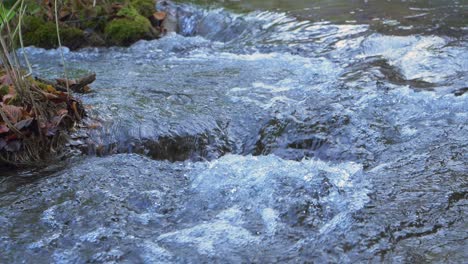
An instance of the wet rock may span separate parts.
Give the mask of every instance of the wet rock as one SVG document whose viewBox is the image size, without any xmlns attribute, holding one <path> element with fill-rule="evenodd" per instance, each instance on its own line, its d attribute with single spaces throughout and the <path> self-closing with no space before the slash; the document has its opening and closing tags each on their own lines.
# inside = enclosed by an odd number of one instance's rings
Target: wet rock
<svg viewBox="0 0 468 264">
<path fill-rule="evenodd" d="M 468 93 L 468 87 L 464 87 L 466 88 L 457 89 L 459 90 L 454 91 L 454 95 L 457 96 L 461 96 L 465 94 L 467 91 Z"/>
<path fill-rule="evenodd" d="M 163 35 L 164 34 L 171 33 L 171 32 L 175 33 L 179 32 L 179 26 L 178 28 L 179 20 L 179 13 L 178 15 L 179 8 L 176 4 L 171 1 L 165 0 L 158 0 L 156 3 L 156 8 L 159 12 L 163 12 L 165 13 L 165 17 L 163 21 L 161 26 Z"/>
<path fill-rule="evenodd" d="M 162 136 L 154 140 L 150 139 L 144 139 L 133 141 L 121 142 L 115 145 L 111 145 L 96 149 L 96 147 L 87 145 L 85 149 L 85 153 L 95 152 L 100 155 L 107 155 L 117 153 L 139 153 L 157 160 L 181 161 L 188 160 L 198 161 L 206 159 L 210 160 L 218 158 L 230 152 L 231 148 L 228 138 L 224 135 L 206 131 L 206 133 L 194 135 L 178 136 Z"/>
<path fill-rule="evenodd" d="M 294 112 L 290 115 L 285 115 L 280 118 L 276 117 L 270 120 L 264 125 L 260 131 L 258 140 L 253 151 L 253 155 L 263 155 L 274 154 L 287 159 L 300 160 L 305 157 L 314 157 L 332 160 L 349 158 L 352 156 L 339 155 L 341 146 L 339 140 L 341 131 L 344 130 L 349 123 L 349 117 L 345 115 L 341 115 L 333 112 L 332 108 L 317 111 L 312 108 L 307 108 L 298 112 Z"/>
<path fill-rule="evenodd" d="M 105 132 L 106 128 L 95 130 L 89 130 L 83 135 L 79 137 L 81 144 L 75 144 L 74 147 L 79 149 L 84 153 L 94 155 L 109 155 L 119 153 L 138 153 L 157 160 L 182 161 L 187 160 L 199 161 L 200 160 L 210 160 L 218 158 L 232 151 L 232 142 L 222 125 L 214 123 L 214 127 L 204 128 L 200 127 L 201 131 L 193 130 L 182 130 L 175 132 L 162 133 L 152 132 L 153 136 L 145 137 L 146 136 L 128 134 L 124 135 L 119 139 L 113 137 Z M 129 128 L 119 128 L 123 130 Z M 212 123 L 208 122 L 207 125 Z"/>
<path fill-rule="evenodd" d="M 416 90 L 432 90 L 437 86 L 436 84 L 419 79 L 408 79 L 402 74 L 400 69 L 391 64 L 386 60 L 379 57 L 370 57 L 363 59 L 347 68 L 345 75 L 349 81 L 356 81 L 354 76 L 359 76 L 362 72 L 366 72 L 369 77 L 373 79 L 378 79 L 375 82 L 376 86 L 381 89 L 391 89 L 396 86 L 407 86 Z"/>
<path fill-rule="evenodd" d="M 220 157 L 231 151 L 229 140 L 224 134 L 214 134 L 209 132 L 199 135 L 191 136 L 161 137 L 155 142 L 148 141 L 143 143 L 142 146 L 144 146 L 143 152 L 154 159 L 161 160 L 179 161 L 190 160 L 201 160 L 205 159 L 212 160 Z"/>
</svg>

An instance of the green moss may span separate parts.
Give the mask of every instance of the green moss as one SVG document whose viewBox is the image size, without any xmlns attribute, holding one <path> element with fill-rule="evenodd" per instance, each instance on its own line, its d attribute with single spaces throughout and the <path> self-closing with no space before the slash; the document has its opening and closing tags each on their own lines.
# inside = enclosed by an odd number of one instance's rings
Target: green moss
<svg viewBox="0 0 468 264">
<path fill-rule="evenodd" d="M 130 6 L 128 6 L 118 10 L 120 11 L 116 14 L 119 16 L 122 16 L 130 19 L 134 19 L 139 16 L 141 16 L 138 11 L 134 7 Z"/>
<path fill-rule="evenodd" d="M 85 19 L 82 23 L 80 27 L 80 28 L 85 29 L 90 29 L 96 32 L 98 32 L 103 33 L 108 22 L 106 18 L 103 16 L 101 17 L 97 17 L 93 19 Z"/>
<path fill-rule="evenodd" d="M 3 86 L 0 86 L 0 96 L 2 96 L 2 97 L 7 94 L 9 93 L 9 86 L 5 85 L 1 85 Z"/>
<path fill-rule="evenodd" d="M 94 13 L 95 11 L 96 16 L 103 16 L 107 14 L 105 9 L 104 7 L 100 5 L 96 5 L 94 8 Z"/>
<path fill-rule="evenodd" d="M 135 8 L 131 6 L 128 6 L 121 9 L 117 14 L 118 16 L 126 18 L 121 18 L 110 21 L 106 26 L 104 31 L 107 38 L 112 44 L 119 45 L 128 45 L 140 39 L 143 39 L 149 35 L 151 30 L 151 24 L 149 20 L 143 16 L 139 14 Z"/>
<path fill-rule="evenodd" d="M 68 47 L 72 48 L 76 46 L 76 42 L 80 42 L 83 41 L 84 36 L 84 32 L 81 30 L 77 28 L 72 27 L 66 28 L 66 27 L 60 29 L 61 38 L 64 45 Z"/>
<path fill-rule="evenodd" d="M 106 37 L 110 40 L 112 44 L 121 45 L 128 45 L 140 39 L 145 38 L 149 31 L 151 26 L 150 22 L 146 18 L 139 16 L 133 20 L 125 18 L 119 19 L 114 20 L 108 23 L 105 30 Z"/>
<path fill-rule="evenodd" d="M 95 34 L 106 41 L 108 45 L 129 45 L 136 41 L 143 39 L 156 37 L 155 31 L 152 27 L 148 18 L 155 12 L 154 0 L 117 0 L 112 3 L 119 2 L 125 6 L 119 10 L 117 14 L 111 12 L 110 3 L 100 4 L 91 9 L 80 8 L 82 5 L 77 5 L 75 14 L 76 18 L 79 22 L 60 25 L 60 29 L 62 44 L 72 49 L 80 47 L 84 45 L 89 45 L 89 34 L 85 39 L 83 30 L 89 30 Z M 23 38 L 26 45 L 32 45 L 45 48 L 56 48 L 58 45 L 55 23 L 52 21 L 46 22 L 45 18 L 44 7 L 41 14 L 31 15 L 26 15 L 24 20 L 23 33 Z M 26 2 L 32 4 L 37 0 L 26 0 Z"/>
<path fill-rule="evenodd" d="M 48 48 L 53 47 L 57 44 L 57 38 L 55 26 L 53 23 L 44 23 L 43 25 L 39 26 L 36 30 L 25 33 L 24 39 L 25 45 L 34 45 L 40 47 Z"/>
<path fill-rule="evenodd" d="M 40 12 L 41 14 L 42 9 L 41 5 L 37 1 L 31 0 L 26 0 L 24 4 L 25 4 L 26 8 L 26 14 L 29 15 L 38 15 Z"/>
<path fill-rule="evenodd" d="M 132 0 L 130 4 L 138 11 L 138 13 L 145 17 L 150 17 L 155 11 L 155 1 L 153 0 Z"/>
<path fill-rule="evenodd" d="M 38 27 L 36 30 L 25 33 L 24 37 L 25 45 L 32 45 L 45 48 L 56 48 L 58 45 L 57 35 L 56 28 L 55 24 L 51 22 L 46 22 Z M 60 33 L 62 45 L 73 48 L 76 42 L 83 40 L 83 31 L 77 28 L 67 27 L 60 27 Z"/>
<path fill-rule="evenodd" d="M 47 85 L 41 82 L 35 80 L 32 82 L 38 86 L 36 87 L 38 87 L 42 90 L 47 91 Z"/>
<path fill-rule="evenodd" d="M 46 23 L 44 20 L 38 17 L 34 16 L 26 16 L 23 18 L 23 22 L 22 27 L 23 32 L 28 32 L 37 30 L 40 26 Z"/>
</svg>

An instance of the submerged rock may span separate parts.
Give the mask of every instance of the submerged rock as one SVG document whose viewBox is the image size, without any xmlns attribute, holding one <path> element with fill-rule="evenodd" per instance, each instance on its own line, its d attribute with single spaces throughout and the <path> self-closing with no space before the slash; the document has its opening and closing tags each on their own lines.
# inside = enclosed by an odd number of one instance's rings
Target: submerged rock
<svg viewBox="0 0 468 264">
<path fill-rule="evenodd" d="M 102 131 L 89 131 L 78 144 L 74 146 L 79 148 L 84 154 L 99 155 L 101 156 L 119 153 L 138 153 L 152 158 L 158 160 L 181 161 L 190 160 L 194 161 L 205 160 L 212 160 L 220 157 L 232 151 L 232 144 L 226 132 L 220 127 L 215 127 L 211 128 L 207 128 L 203 131 L 187 131 L 174 134 L 170 133 L 152 137 L 142 137 L 135 135 L 126 136 L 117 141 L 111 137 L 107 138 L 109 135 L 103 134 Z"/>
</svg>

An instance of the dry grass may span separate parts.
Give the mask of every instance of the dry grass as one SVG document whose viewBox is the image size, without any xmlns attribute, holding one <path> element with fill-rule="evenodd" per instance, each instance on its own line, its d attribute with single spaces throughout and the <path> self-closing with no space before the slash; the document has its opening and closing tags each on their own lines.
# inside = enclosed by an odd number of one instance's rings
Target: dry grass
<svg viewBox="0 0 468 264">
<path fill-rule="evenodd" d="M 15 91 L 15 106 L 28 111 L 28 116 L 35 120 L 28 129 L 27 134 L 20 128 L 7 110 L 7 104 L 4 100 L 0 106 L 0 119 L 8 128 L 12 136 L 21 143 L 21 147 L 15 151 L 0 150 L 0 162 L 17 165 L 41 165 L 61 157 L 63 148 L 67 140 L 67 132 L 82 118 L 82 113 L 77 115 L 77 106 L 79 102 L 70 97 L 70 93 L 55 93 L 61 95 L 59 102 L 50 100 L 53 93 L 45 92 L 41 85 L 31 77 L 32 71 L 27 58 L 23 53 L 27 68 L 27 72 L 21 68 L 20 61 L 16 52 L 18 48 L 23 48 L 23 44 L 21 32 L 22 20 L 25 11 L 24 0 L 18 0 L 8 12 L 1 15 L 0 42 L 0 57 L 1 67 Z M 56 25 L 60 43 L 60 32 L 57 20 Z M 53 123 L 55 133 L 48 133 Z M 59 115 L 58 114 L 65 109 L 66 113 Z M 15 16 L 11 17 L 14 11 Z M 64 60 L 62 53 L 63 66 Z"/>
</svg>

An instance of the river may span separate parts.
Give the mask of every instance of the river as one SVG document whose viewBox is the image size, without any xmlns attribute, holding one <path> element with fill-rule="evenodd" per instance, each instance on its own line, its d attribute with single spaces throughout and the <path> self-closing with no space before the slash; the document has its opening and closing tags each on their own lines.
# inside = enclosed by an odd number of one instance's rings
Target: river
<svg viewBox="0 0 468 264">
<path fill-rule="evenodd" d="M 82 139 L 86 155 L 76 156 L 61 164 L 35 170 L 2 171 L 0 179 L 0 263 L 360 263 L 464 263 L 468 258 L 467 241 L 468 104 L 466 90 L 468 78 L 468 4 L 464 1 L 196 1 L 192 4 L 178 3 L 179 32 L 154 41 L 141 41 L 127 48 L 88 48 L 77 51 L 64 50 L 67 66 L 72 76 L 94 71 L 98 76 L 91 93 L 80 98 L 89 106 L 88 113 L 102 124 Z M 59 51 L 27 47 L 26 51 L 36 74 L 52 78 L 62 71 Z"/>
</svg>

